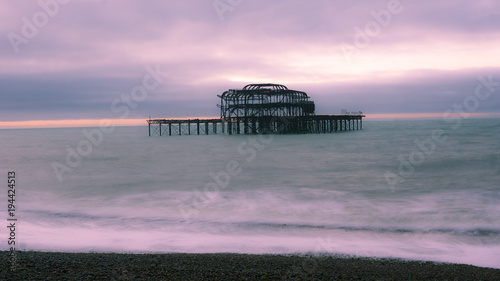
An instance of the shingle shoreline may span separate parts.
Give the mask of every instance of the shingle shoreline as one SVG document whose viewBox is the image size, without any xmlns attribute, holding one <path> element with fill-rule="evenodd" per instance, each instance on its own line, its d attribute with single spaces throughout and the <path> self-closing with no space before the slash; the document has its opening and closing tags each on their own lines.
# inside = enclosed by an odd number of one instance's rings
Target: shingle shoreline
<svg viewBox="0 0 500 281">
<path fill-rule="evenodd" d="M 8 252 L 4 251 L 0 253 L 4 257 L 1 267 L 0 280 L 500 280 L 500 269 L 486 268 L 466 265 L 387 259 L 375 259 L 351 257 L 316 257 L 292 255 L 262 255 L 228 254 L 129 254 L 103 253 L 19 252 L 17 252 L 17 272 L 9 272 Z"/>
</svg>

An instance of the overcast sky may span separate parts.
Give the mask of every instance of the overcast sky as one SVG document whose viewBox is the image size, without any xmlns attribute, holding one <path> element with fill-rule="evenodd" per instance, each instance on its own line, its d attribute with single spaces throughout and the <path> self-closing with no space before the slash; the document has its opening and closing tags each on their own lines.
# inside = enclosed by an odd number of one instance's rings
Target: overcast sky
<svg viewBox="0 0 500 281">
<path fill-rule="evenodd" d="M 500 0 L 394 1 L 272 0 L 193 0 L 177 1 L 85 0 L 59 0 L 23 1 L 0 1 L 0 121 L 121 118 L 213 116 L 219 115 L 217 95 L 230 88 L 241 88 L 247 84 L 264 82 L 284 84 L 293 89 L 307 92 L 317 104 L 317 114 L 339 114 L 341 108 L 373 114 L 384 113 L 442 113 L 473 95 L 481 77 L 500 81 Z M 478 105 L 476 112 L 500 112 L 500 87 Z M 144 78 L 149 84 L 145 94 L 134 100 L 133 90 L 142 87 Z M 158 80 L 153 79 L 151 72 L 156 72 Z"/>
</svg>

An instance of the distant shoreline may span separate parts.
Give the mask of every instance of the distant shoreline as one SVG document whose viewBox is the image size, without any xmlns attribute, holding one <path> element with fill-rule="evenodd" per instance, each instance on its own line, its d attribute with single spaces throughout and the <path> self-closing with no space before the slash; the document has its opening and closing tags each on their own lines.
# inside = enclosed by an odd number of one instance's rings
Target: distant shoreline
<svg viewBox="0 0 500 281">
<path fill-rule="evenodd" d="M 95 279 L 99 280 L 108 279 L 128 280 L 138 278 L 142 280 L 197 280 L 205 278 L 204 280 L 304 280 L 420 280 L 500 280 L 500 269 L 478 267 L 470 265 L 389 259 L 376 259 L 353 257 L 316 257 L 292 255 L 205 254 L 186 254 L 180 253 L 158 254 L 79 253 L 45 252 L 21 251 L 17 253 L 17 265 L 16 272 L 10 272 L 4 261 L 0 275 L 0 280 L 35 280 L 56 278 L 87 280 Z M 7 257 L 8 251 L 1 251 L 2 256 Z"/>
</svg>

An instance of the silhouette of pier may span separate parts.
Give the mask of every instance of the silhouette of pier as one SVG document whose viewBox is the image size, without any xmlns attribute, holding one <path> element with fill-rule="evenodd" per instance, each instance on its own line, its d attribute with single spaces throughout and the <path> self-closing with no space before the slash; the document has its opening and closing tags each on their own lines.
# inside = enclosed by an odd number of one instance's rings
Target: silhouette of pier
<svg viewBox="0 0 500 281">
<path fill-rule="evenodd" d="M 222 101 L 219 105 L 221 114 L 220 118 L 204 119 L 151 119 L 147 120 L 149 127 L 149 136 L 180 135 L 187 135 L 236 134 L 295 134 L 328 133 L 357 130 L 362 130 L 362 118 L 366 117 L 360 112 L 337 115 L 315 115 L 315 104 L 306 93 L 288 89 L 285 85 L 271 84 L 250 84 L 241 89 L 231 89 L 218 96 Z"/>
</svg>

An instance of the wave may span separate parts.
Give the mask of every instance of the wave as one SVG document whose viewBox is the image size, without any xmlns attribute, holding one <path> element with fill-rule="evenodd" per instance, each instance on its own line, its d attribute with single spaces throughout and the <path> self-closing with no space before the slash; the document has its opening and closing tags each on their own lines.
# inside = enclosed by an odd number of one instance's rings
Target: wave
<svg viewBox="0 0 500 281">
<path fill-rule="evenodd" d="M 500 237 L 500 228 L 490 227 L 486 226 L 482 227 L 459 228 L 447 227 L 436 228 L 388 226 L 379 225 L 375 226 L 371 225 L 321 224 L 310 224 L 286 222 L 232 221 L 216 221 L 206 220 L 186 221 L 174 218 L 154 217 L 125 217 L 113 215 L 108 216 L 94 215 L 78 212 L 68 212 L 38 211 L 33 210 L 21 212 L 28 215 L 34 220 L 46 221 L 51 223 L 58 222 L 63 225 L 70 224 L 77 224 L 82 222 L 93 223 L 100 225 L 105 224 L 112 227 L 114 225 L 121 228 L 128 225 L 135 227 L 141 225 L 153 229 L 161 228 L 166 230 L 170 226 L 174 229 L 182 229 L 194 231 L 201 231 L 205 229 L 219 229 L 220 231 L 229 230 L 239 232 L 264 230 L 270 233 L 278 231 L 322 230 L 352 232 L 367 232 L 387 234 L 447 234 L 457 236 L 486 237 L 491 238 Z"/>
<path fill-rule="evenodd" d="M 365 226 L 335 225 L 315 225 L 301 224 L 279 223 L 254 223 L 243 222 L 241 223 L 231 223 L 231 225 L 242 228 L 262 228 L 286 230 L 299 229 L 311 229 L 334 230 L 339 230 L 351 232 L 361 232 L 388 233 L 395 233 L 400 234 L 404 233 L 413 234 L 449 234 L 461 236 L 490 237 L 500 236 L 500 229 L 492 228 L 469 228 L 465 229 L 443 228 L 420 229 L 416 228 L 383 227 Z M 220 223 L 209 223 L 213 225 L 223 225 Z"/>
</svg>

